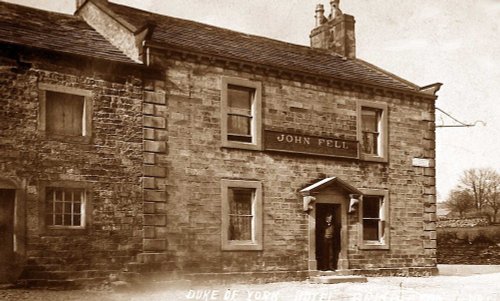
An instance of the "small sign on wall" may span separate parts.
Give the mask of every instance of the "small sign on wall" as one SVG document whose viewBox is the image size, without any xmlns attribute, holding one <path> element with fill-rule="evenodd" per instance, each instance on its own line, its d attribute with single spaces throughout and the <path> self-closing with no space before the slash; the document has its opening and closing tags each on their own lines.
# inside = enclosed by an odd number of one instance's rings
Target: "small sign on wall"
<svg viewBox="0 0 500 301">
<path fill-rule="evenodd" d="M 431 167 L 431 159 L 417 158 L 413 158 L 412 163 L 413 166 L 416 167 L 422 167 L 427 168 Z"/>
</svg>

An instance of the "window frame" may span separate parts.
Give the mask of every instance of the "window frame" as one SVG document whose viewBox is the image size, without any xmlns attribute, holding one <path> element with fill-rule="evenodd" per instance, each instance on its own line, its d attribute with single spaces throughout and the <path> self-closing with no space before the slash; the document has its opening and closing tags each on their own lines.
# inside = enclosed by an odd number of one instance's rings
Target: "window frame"
<svg viewBox="0 0 500 301">
<path fill-rule="evenodd" d="M 376 103 L 364 101 L 357 101 L 357 136 L 359 143 L 359 152 L 361 160 L 379 162 L 388 162 L 388 108 L 387 104 L 381 103 Z M 381 111 L 380 116 L 378 123 L 378 130 L 379 134 L 377 142 L 378 146 L 377 155 L 369 154 L 363 152 L 363 148 L 362 144 L 363 138 L 363 134 L 362 113 L 364 108 Z"/>
<path fill-rule="evenodd" d="M 39 223 L 42 232 L 46 234 L 67 234 L 68 232 L 73 233 L 86 233 L 90 228 L 92 221 L 92 203 L 93 198 L 92 187 L 90 184 L 82 182 L 62 181 L 45 181 L 40 183 L 40 187 L 39 191 L 40 205 Z M 84 202 L 82 202 L 81 213 L 81 226 L 48 225 L 46 222 L 46 216 L 48 212 L 48 202 L 46 194 L 48 188 L 53 188 L 65 190 L 79 189 L 84 191 Z"/>
<path fill-rule="evenodd" d="M 43 133 L 46 137 L 63 139 L 72 141 L 73 140 L 86 142 L 89 143 L 92 135 L 92 101 L 93 93 L 92 91 L 79 88 L 70 87 L 57 85 L 44 83 L 38 83 L 39 93 L 39 99 L 38 130 Z M 68 94 L 78 96 L 82 96 L 84 101 L 82 116 L 82 131 L 81 135 L 67 135 L 47 132 L 47 91 Z"/>
<path fill-rule="evenodd" d="M 390 209 L 389 191 L 380 189 L 359 189 L 363 194 L 359 206 L 359 248 L 368 250 L 371 249 L 377 249 L 388 250 L 390 247 L 390 215 L 389 207 Z M 368 240 L 364 240 L 364 234 L 363 219 L 364 221 L 363 205 L 365 197 L 382 197 L 382 203 L 383 208 L 380 209 L 381 215 L 380 219 L 385 222 L 383 225 L 383 231 L 384 235 L 382 239 L 378 241 Z"/>
<path fill-rule="evenodd" d="M 221 182 L 221 215 L 222 213 L 221 222 L 221 247 L 223 251 L 263 251 L 263 233 L 262 194 L 262 183 L 258 181 L 238 180 L 231 180 L 223 179 Z M 228 191 L 232 188 L 254 189 L 255 193 L 252 202 L 252 214 L 253 218 L 252 223 L 252 240 L 232 241 L 228 239 L 228 232 L 230 214 Z"/>
<path fill-rule="evenodd" d="M 221 131 L 222 147 L 245 149 L 252 150 L 262 150 L 262 83 L 257 81 L 246 79 L 230 77 L 222 77 L 221 84 Z M 228 116 L 230 115 L 228 93 L 229 85 L 253 89 L 254 93 L 251 104 L 251 128 L 250 126 L 252 142 L 234 141 L 228 139 Z"/>
</svg>

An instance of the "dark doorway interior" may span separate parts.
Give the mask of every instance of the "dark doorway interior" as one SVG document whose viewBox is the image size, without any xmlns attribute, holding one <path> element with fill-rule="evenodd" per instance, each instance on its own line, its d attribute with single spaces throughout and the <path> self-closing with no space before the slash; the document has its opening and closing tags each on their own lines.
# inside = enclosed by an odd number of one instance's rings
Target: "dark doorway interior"
<svg viewBox="0 0 500 301">
<path fill-rule="evenodd" d="M 338 269 L 338 260 L 341 247 L 341 239 L 340 235 L 341 225 L 341 212 L 339 204 L 316 204 L 316 258 L 318 265 L 318 270 L 334 270 Z M 331 225 L 326 221 L 331 220 Z"/>
<path fill-rule="evenodd" d="M 14 216 L 15 194 L 15 190 L 7 189 L 0 189 L 0 283 L 5 283 L 9 281 L 10 276 L 10 266 L 14 259 Z"/>
</svg>

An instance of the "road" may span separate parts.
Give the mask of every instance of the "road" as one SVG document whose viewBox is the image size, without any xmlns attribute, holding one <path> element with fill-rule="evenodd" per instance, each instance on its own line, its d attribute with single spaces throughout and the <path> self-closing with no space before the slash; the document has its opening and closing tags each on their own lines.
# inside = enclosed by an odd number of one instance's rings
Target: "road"
<svg viewBox="0 0 500 301">
<path fill-rule="evenodd" d="M 352 301 L 391 301 L 395 300 L 414 301 L 500 301 L 500 273 L 466 276 L 442 276 L 415 278 L 395 277 L 385 277 L 369 278 L 367 283 L 347 283 L 330 285 L 320 284 L 312 284 L 305 282 L 289 282 L 266 284 L 244 285 L 239 284 L 177 289 L 157 289 L 153 291 L 125 291 L 121 292 L 107 291 L 82 291 L 21 290 L 15 289 L 0 290 L 0 300 L 16 301 L 20 300 L 53 301 L 174 301 L 288 301 L 335 301 L 339 300 Z"/>
</svg>

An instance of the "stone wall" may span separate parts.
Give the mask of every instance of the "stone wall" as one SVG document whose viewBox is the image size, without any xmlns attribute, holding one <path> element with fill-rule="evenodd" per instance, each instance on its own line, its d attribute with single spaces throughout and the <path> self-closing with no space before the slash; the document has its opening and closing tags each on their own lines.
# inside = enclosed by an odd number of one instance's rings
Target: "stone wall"
<svg viewBox="0 0 500 301">
<path fill-rule="evenodd" d="M 490 224 L 490 222 L 488 218 L 472 218 L 458 219 L 454 219 L 440 218 L 437 224 L 437 227 L 442 228 L 466 228 L 482 226 L 486 226 Z"/>
<path fill-rule="evenodd" d="M 109 73 L 99 74 L 98 69 L 85 69 L 84 60 L 65 61 L 61 60 L 56 62 L 35 60 L 22 68 L 14 64 L 15 60 L 2 57 L 0 69 L 0 169 L 0 176 L 18 179 L 26 184 L 25 190 L 27 239 L 26 250 L 27 261 L 22 277 L 40 285 L 40 279 L 73 279 L 81 280 L 102 279 L 122 268 L 124 263 L 131 261 L 142 248 L 142 186 L 141 182 L 143 157 L 142 106 L 142 83 L 133 77 L 112 81 L 103 79 L 118 72 L 110 64 L 102 65 Z M 93 92 L 92 136 L 90 141 L 52 138 L 37 130 L 40 96 L 39 83 L 84 89 Z M 83 230 L 68 229 L 55 231 L 42 227 L 43 207 L 42 183 L 56 183 L 61 182 L 83 183 L 90 188 L 91 200 L 91 223 Z"/>
<path fill-rule="evenodd" d="M 298 191 L 316 180 L 329 176 L 337 176 L 357 188 L 388 189 L 390 194 L 390 225 L 391 245 L 389 250 L 359 250 L 358 245 L 358 218 L 356 214 L 349 217 L 349 261 L 351 269 L 414 267 L 435 267 L 436 259 L 434 168 L 412 167 L 412 158 L 416 157 L 434 159 L 434 105 L 432 101 L 417 100 L 393 94 L 363 92 L 355 87 L 333 83 L 331 87 L 303 83 L 287 78 L 257 74 L 251 70 L 231 70 L 224 67 L 171 59 L 166 56 L 157 55 L 152 61 L 167 69 L 167 100 L 166 121 L 168 148 L 164 163 L 167 167 L 167 224 L 165 236 L 168 241 L 168 253 L 178 269 L 186 272 L 209 273 L 299 271 L 308 269 L 308 216 L 302 210 L 302 201 Z M 363 100 L 389 104 L 389 163 L 379 163 L 270 152 L 221 148 L 221 76 L 241 77 L 263 82 L 263 129 L 314 135 L 335 136 L 350 139 L 356 139 L 357 100 Z M 263 201 L 264 251 L 221 251 L 221 179 L 257 180 L 263 182 Z"/>
<path fill-rule="evenodd" d="M 444 264 L 500 264 L 500 228 L 498 225 L 469 227 L 471 221 L 480 221 L 483 219 L 465 219 L 465 227 L 448 228 L 442 227 L 438 228 L 438 262 Z"/>
</svg>

